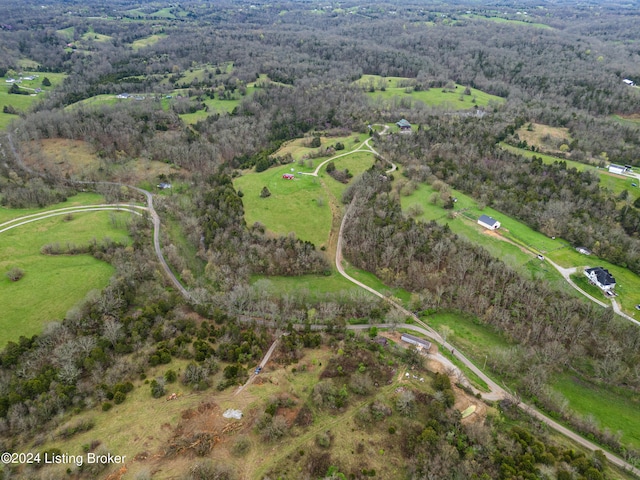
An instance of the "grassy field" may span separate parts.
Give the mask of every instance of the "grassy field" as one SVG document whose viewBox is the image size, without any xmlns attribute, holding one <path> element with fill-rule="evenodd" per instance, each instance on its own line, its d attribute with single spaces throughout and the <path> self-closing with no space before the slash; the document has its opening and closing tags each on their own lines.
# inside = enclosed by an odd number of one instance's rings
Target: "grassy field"
<svg viewBox="0 0 640 480">
<path fill-rule="evenodd" d="M 326 166 L 321 169 L 319 176 L 324 180 L 327 187 L 339 204 L 341 201 L 342 195 L 349 185 L 353 183 L 357 177 L 370 168 L 375 162 L 374 154 L 367 152 L 357 152 L 350 155 L 339 158 L 334 161 L 337 170 L 341 170 L 348 169 L 353 176 L 347 184 L 338 181 L 325 172 Z"/>
<path fill-rule="evenodd" d="M 54 204 L 42 209 L 13 209 L 0 206 L 0 224 L 15 218 L 55 209 L 76 206 L 99 204 L 104 202 L 104 196 L 94 193 L 80 193 L 68 198 L 66 202 Z"/>
<path fill-rule="evenodd" d="M 451 91 L 446 91 L 442 88 L 434 88 L 424 91 L 415 91 L 411 88 L 401 87 L 397 86 L 400 82 L 412 80 L 411 79 L 399 77 L 383 77 L 376 75 L 364 75 L 356 82 L 360 85 L 368 90 L 370 85 L 374 85 L 375 91 L 368 91 L 368 95 L 377 98 L 381 98 L 387 100 L 407 98 L 421 102 L 429 106 L 434 106 L 441 107 L 452 110 L 461 110 L 470 109 L 476 106 L 487 106 L 491 103 L 500 103 L 504 101 L 502 98 L 492 95 L 470 87 L 470 95 L 464 95 L 465 86 L 457 84 L 455 90 Z M 383 83 L 385 86 L 385 91 L 381 91 L 380 87 Z"/>
<path fill-rule="evenodd" d="M 27 145 L 27 150 L 24 156 L 24 160 L 27 165 L 35 169 L 45 168 L 49 171 L 61 177 L 66 176 L 76 179 L 91 177 L 91 178 L 115 180 L 128 184 L 140 185 L 145 182 L 153 188 L 157 183 L 160 175 L 172 175 L 180 172 L 179 167 L 163 162 L 145 159 L 133 159 L 115 164 L 102 161 L 89 143 L 80 140 L 58 139 L 43 139 L 37 142 L 32 142 Z M 158 133 L 162 135 L 168 133 Z"/>
<path fill-rule="evenodd" d="M 131 43 L 131 47 L 136 51 L 141 49 L 155 44 L 159 41 L 167 36 L 166 34 L 152 34 L 152 35 L 139 39 L 138 39 Z"/>
<path fill-rule="evenodd" d="M 28 110 L 32 104 L 63 81 L 66 75 L 61 73 L 46 72 L 48 73 L 24 71 L 19 73 L 19 77 L 36 76 L 33 80 L 28 80 L 24 79 L 18 85 L 22 88 L 27 89 L 31 89 L 29 95 L 9 94 L 10 84 L 5 81 L 9 79 L 9 76 L 0 77 L 0 129 L 6 128 L 12 120 L 17 119 L 16 115 L 9 114 L 2 111 L 5 106 L 10 106 L 20 112 L 24 112 Z M 45 77 L 50 80 L 51 86 L 47 87 L 43 86 L 42 82 Z M 36 94 L 33 90 L 42 88 L 42 92 Z"/>
<path fill-rule="evenodd" d="M 622 432 L 622 442 L 631 445 L 636 449 L 640 449 L 640 412 L 640 397 L 629 392 L 622 391 L 608 386 L 600 386 L 585 382 L 570 374 L 564 374 L 557 377 L 551 388 L 562 395 L 568 400 L 570 409 L 583 416 L 592 416 L 596 418 L 601 428 L 607 428 L 613 433 Z"/>
<path fill-rule="evenodd" d="M 39 332 L 46 323 L 53 320 L 61 320 L 70 308 L 84 298 L 90 290 L 106 287 L 113 271 L 111 266 L 88 255 L 73 255 L 45 256 L 39 252 L 45 244 L 59 243 L 63 248 L 68 244 L 85 245 L 94 239 L 99 241 L 106 237 L 116 241 L 128 243 L 129 239 L 126 229 L 126 224 L 130 214 L 122 212 L 89 212 L 73 214 L 71 221 L 63 216 L 49 218 L 0 233 L 0 303 L 3 307 L 3 314 L 0 318 L 0 346 L 11 340 L 17 340 L 21 335 L 30 336 Z M 15 267 L 24 271 L 24 277 L 16 282 L 11 282 L 4 273 Z"/>
<path fill-rule="evenodd" d="M 401 301 L 406 308 L 411 300 L 411 293 L 401 288 L 395 288 L 385 285 L 380 279 L 370 272 L 356 268 L 345 262 L 345 271 L 348 275 L 383 294 L 383 295 L 395 297 Z"/>
<path fill-rule="evenodd" d="M 422 184 L 411 195 L 400 197 L 403 210 L 406 211 L 415 205 L 421 206 L 424 212 L 415 219 L 425 221 L 434 220 L 442 224 L 448 224 L 453 232 L 473 243 L 481 245 L 492 254 L 522 273 L 527 274 L 531 278 L 544 279 L 558 289 L 574 294 L 558 272 L 548 264 L 538 261 L 533 253 L 522 249 L 526 246 L 545 255 L 568 244 L 559 239 L 553 240 L 531 229 L 525 225 L 490 208 L 479 209 L 474 199 L 456 190 L 452 190 L 451 194 L 458 199 L 454 211 L 458 213 L 453 219 L 449 217 L 449 211 L 444 209 L 440 204 L 434 205 L 429 200 L 435 191 L 428 185 Z M 500 230 L 500 236 L 495 232 L 490 232 L 478 225 L 476 219 L 484 213 L 499 220 L 503 226 Z"/>
<path fill-rule="evenodd" d="M 306 291 L 312 297 L 324 297 L 325 294 L 334 294 L 343 291 L 363 290 L 343 277 L 334 270 L 329 276 L 319 275 L 303 275 L 294 277 L 274 276 L 253 276 L 250 283 L 254 283 L 260 280 L 266 280 L 270 289 L 274 292 L 281 293 L 292 293 Z"/>
<path fill-rule="evenodd" d="M 472 14 L 465 14 L 460 17 L 466 18 L 484 20 L 497 23 L 505 24 L 509 24 L 517 26 L 525 26 L 543 29 L 554 29 L 550 26 L 542 23 L 540 23 L 518 20 L 507 19 L 502 17 L 487 16 Z"/>
<path fill-rule="evenodd" d="M 236 189 L 245 193 L 242 199 L 245 207 L 245 218 L 249 226 L 258 221 L 265 225 L 268 230 L 277 234 L 286 235 L 293 231 L 299 239 L 313 242 L 318 248 L 327 242 L 331 227 L 332 217 L 327 196 L 318 179 L 311 176 L 299 175 L 293 180 L 286 180 L 281 177 L 285 173 L 292 173 L 291 168 L 297 171 L 293 164 L 271 168 L 261 173 L 249 172 L 233 181 Z M 267 198 L 260 198 L 261 190 L 265 185 L 272 194 Z"/>
</svg>

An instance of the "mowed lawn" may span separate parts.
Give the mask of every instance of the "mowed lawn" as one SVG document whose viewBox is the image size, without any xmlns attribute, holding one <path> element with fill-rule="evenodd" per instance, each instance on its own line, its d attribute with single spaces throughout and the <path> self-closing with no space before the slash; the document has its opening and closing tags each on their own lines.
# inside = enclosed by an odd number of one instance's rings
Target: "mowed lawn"
<svg viewBox="0 0 640 480">
<path fill-rule="evenodd" d="M 248 225 L 260 222 L 271 232 L 281 235 L 287 235 L 293 231 L 297 238 L 314 243 L 318 248 L 327 243 L 332 223 L 332 216 L 327 196 L 318 178 L 311 176 L 297 174 L 297 165 L 290 164 L 272 168 L 260 173 L 253 171 L 247 172 L 234 180 L 234 187 L 245 194 L 242 198 L 245 211 L 245 219 Z M 260 196 L 262 189 L 266 186 L 272 195 L 264 199 Z M 283 173 L 295 173 L 295 179 L 287 180 L 282 178 Z"/>
<path fill-rule="evenodd" d="M 57 243 L 64 247 L 69 243 L 84 245 L 95 239 L 99 241 L 107 237 L 120 242 L 129 242 L 126 226 L 130 214 L 123 212 L 87 212 L 74 214 L 71 220 L 61 216 L 46 219 L 18 227 L 0 234 L 0 302 L 2 309 L 0 320 L 0 346 L 4 346 L 8 340 L 17 340 L 21 335 L 30 336 L 39 333 L 45 324 L 53 320 L 61 320 L 69 309 L 83 299 L 90 290 L 105 288 L 114 271 L 113 267 L 88 255 L 72 255 L 47 256 L 40 253 L 42 247 L 47 244 Z M 5 274 L 14 267 L 24 270 L 24 277 L 17 282 L 11 282 Z"/>
</svg>

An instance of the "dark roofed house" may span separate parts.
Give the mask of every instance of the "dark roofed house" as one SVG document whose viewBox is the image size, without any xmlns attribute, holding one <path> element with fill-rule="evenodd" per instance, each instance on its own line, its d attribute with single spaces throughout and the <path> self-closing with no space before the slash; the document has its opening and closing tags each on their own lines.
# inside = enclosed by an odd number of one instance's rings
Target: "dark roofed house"
<svg viewBox="0 0 640 480">
<path fill-rule="evenodd" d="M 606 292 L 612 291 L 616 285 L 615 279 L 610 273 L 610 272 L 602 267 L 596 267 L 592 268 L 589 268 L 584 271 L 585 274 L 593 284 L 597 285 L 599 288 Z"/>
<path fill-rule="evenodd" d="M 416 346 L 420 349 L 423 348 L 429 350 L 432 344 L 428 341 L 409 334 L 403 333 L 401 337 L 402 341 L 412 344 Z"/>
<path fill-rule="evenodd" d="M 477 223 L 482 226 L 488 229 L 493 230 L 497 229 L 501 226 L 500 222 L 496 220 L 489 216 L 483 214 L 479 218 Z"/>
<path fill-rule="evenodd" d="M 399 121 L 395 124 L 402 130 L 400 131 L 410 131 L 411 129 L 411 124 L 404 118 Z"/>
</svg>

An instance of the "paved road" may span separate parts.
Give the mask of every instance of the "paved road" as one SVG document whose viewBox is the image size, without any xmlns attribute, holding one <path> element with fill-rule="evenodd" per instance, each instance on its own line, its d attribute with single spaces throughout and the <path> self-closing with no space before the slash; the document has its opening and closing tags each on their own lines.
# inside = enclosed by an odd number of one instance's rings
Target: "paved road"
<svg viewBox="0 0 640 480">
<path fill-rule="evenodd" d="M 482 379 L 490 387 L 491 393 L 479 392 L 483 398 L 494 400 L 513 397 L 512 395 L 490 378 L 461 353 L 448 343 L 443 341 L 441 336 L 422 321 L 414 314 L 384 295 L 350 276 L 345 272 L 342 266 L 342 244 L 344 225 L 349 220 L 350 206 L 347 210 L 341 223 L 337 244 L 336 261 L 336 267 L 341 275 L 353 283 L 383 299 L 412 319 L 417 325 L 404 324 L 399 326 L 419 332 L 432 339 L 453 352 L 455 357 Z M 602 448 L 556 422 L 529 405 L 519 402 L 518 407 L 577 443 L 593 451 L 602 450 Z M 604 450 L 604 455 L 612 463 L 640 477 L 640 469 L 634 467 L 620 458 Z M 377 326 L 384 328 L 398 327 L 398 325 L 382 324 Z M 372 325 L 354 326 L 348 328 L 368 328 Z"/>
</svg>

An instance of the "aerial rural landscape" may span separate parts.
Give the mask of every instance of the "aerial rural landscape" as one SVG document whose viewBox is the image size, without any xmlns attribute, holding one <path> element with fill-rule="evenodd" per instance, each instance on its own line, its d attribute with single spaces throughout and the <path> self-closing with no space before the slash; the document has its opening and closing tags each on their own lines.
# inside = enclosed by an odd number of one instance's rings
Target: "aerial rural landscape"
<svg viewBox="0 0 640 480">
<path fill-rule="evenodd" d="M 275 479 L 630 480 L 640 478 L 640 86 L 640 1 L 320 1 L 96 1 L 25 0 L 0 6 L 0 479 L 218 480 Z"/>
</svg>

